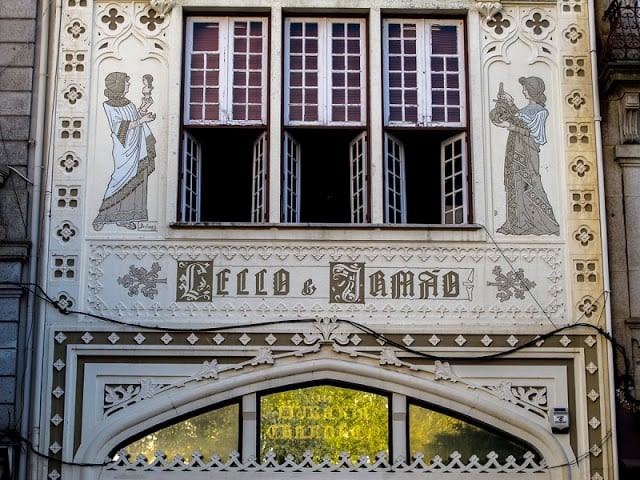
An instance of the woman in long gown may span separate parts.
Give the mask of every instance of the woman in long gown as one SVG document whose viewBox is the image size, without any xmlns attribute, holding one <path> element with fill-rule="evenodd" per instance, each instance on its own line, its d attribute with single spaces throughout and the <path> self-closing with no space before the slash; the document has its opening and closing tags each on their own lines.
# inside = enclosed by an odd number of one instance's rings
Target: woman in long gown
<svg viewBox="0 0 640 480">
<path fill-rule="evenodd" d="M 111 72 L 105 78 L 105 95 L 108 99 L 103 105 L 110 127 L 113 146 L 112 153 L 114 169 L 104 195 L 98 214 L 93 222 L 94 230 L 101 230 L 106 223 L 112 223 L 130 229 L 135 229 L 138 221 L 148 221 L 147 202 L 147 178 L 155 170 L 155 139 L 149 128 L 147 123 L 155 119 L 155 115 L 146 111 L 138 111 L 135 105 L 126 98 L 129 87 L 129 77 L 123 72 Z"/>
<path fill-rule="evenodd" d="M 504 171 L 504 182 L 506 193 L 506 221 L 497 231 L 504 234 L 519 235 L 531 234 L 538 235 L 559 235 L 559 226 L 542 184 L 539 170 L 540 158 L 540 147 L 547 142 L 545 129 L 548 112 L 545 107 L 546 98 L 544 94 L 545 84 L 539 77 L 520 77 L 519 81 L 523 88 L 523 95 L 530 102 L 520 110 L 514 104 L 513 97 L 504 91 L 501 83 L 495 107 L 490 113 L 491 120 L 495 125 L 509 130 L 506 147 Z"/>
</svg>

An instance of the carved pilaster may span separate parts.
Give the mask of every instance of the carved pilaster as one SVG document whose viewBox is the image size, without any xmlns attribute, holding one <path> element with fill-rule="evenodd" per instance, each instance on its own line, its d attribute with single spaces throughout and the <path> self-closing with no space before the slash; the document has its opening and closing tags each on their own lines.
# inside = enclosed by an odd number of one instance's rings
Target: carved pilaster
<svg viewBox="0 0 640 480">
<path fill-rule="evenodd" d="M 640 143 L 640 92 L 626 92 L 621 99 L 620 110 L 620 132 L 622 143 Z"/>
</svg>

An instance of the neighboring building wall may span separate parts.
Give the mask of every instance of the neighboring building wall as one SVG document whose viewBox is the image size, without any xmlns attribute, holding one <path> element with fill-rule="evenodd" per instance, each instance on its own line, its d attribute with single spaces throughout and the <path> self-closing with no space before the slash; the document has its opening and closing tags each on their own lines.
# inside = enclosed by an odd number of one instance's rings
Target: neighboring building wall
<svg viewBox="0 0 640 480">
<path fill-rule="evenodd" d="M 621 356 L 617 356 L 617 387 L 628 391 L 630 397 L 618 410 L 619 451 L 622 479 L 638 478 L 640 471 L 640 403 L 636 400 L 640 394 L 640 370 L 638 362 L 640 355 L 640 128 L 640 3 L 634 0 L 606 1 L 597 2 L 599 44 L 603 150 L 610 267 L 613 333 L 616 339 L 626 350 L 629 362 L 626 367 Z"/>
<path fill-rule="evenodd" d="M 9 466 L 6 462 L 11 455 L 15 471 L 19 448 L 14 447 L 8 450 L 3 449 L 3 445 L 16 443 L 16 432 L 20 430 L 20 421 L 29 409 L 23 404 L 21 392 L 24 366 L 20 356 L 23 345 L 21 340 L 26 319 L 25 312 L 26 298 L 18 283 L 26 281 L 30 245 L 28 231 L 30 208 L 29 185 L 25 178 L 30 177 L 29 158 L 31 150 L 30 134 L 36 29 L 36 18 L 37 0 L 0 2 L 0 332 L 0 433 L 0 472 L 8 476 Z M 3 282 L 15 282 L 13 286 Z"/>
</svg>

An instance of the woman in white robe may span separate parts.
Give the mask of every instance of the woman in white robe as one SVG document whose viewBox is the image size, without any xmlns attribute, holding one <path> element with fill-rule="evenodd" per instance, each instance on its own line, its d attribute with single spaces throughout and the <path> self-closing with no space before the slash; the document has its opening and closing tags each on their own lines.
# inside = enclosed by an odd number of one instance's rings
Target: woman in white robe
<svg viewBox="0 0 640 480">
<path fill-rule="evenodd" d="M 102 203 L 93 224 L 94 230 L 101 230 L 106 223 L 111 223 L 131 229 L 135 229 L 138 222 L 148 220 L 147 203 L 147 178 L 155 170 L 155 139 L 149 128 L 147 123 L 155 119 L 155 115 L 148 112 L 139 112 L 135 105 L 126 98 L 129 87 L 129 77 L 121 72 L 112 72 L 105 77 L 105 94 L 108 99 L 103 105 L 110 127 L 113 146 L 112 151 L 114 169 L 106 189 Z"/>
</svg>

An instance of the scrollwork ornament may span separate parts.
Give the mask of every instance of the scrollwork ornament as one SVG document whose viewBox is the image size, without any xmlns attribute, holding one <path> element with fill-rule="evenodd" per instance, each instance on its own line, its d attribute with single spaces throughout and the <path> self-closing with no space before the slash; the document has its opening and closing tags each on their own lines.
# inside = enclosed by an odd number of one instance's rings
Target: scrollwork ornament
<svg viewBox="0 0 640 480">
<path fill-rule="evenodd" d="M 503 7 L 500 1 L 491 2 L 483 1 L 476 1 L 474 8 L 478 11 L 483 18 L 487 20 L 493 20 L 495 15 L 503 11 Z"/>
<path fill-rule="evenodd" d="M 151 6 L 155 11 L 157 13 L 158 17 L 164 19 L 164 17 L 170 13 L 173 8 L 177 5 L 178 1 L 176 0 L 150 0 L 149 2 Z"/>
</svg>

